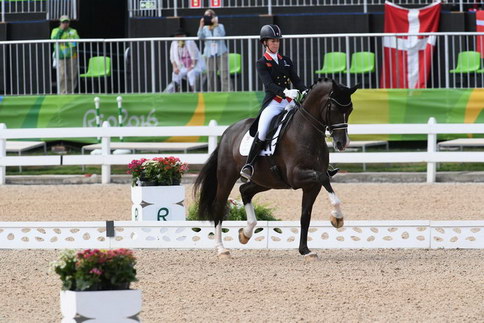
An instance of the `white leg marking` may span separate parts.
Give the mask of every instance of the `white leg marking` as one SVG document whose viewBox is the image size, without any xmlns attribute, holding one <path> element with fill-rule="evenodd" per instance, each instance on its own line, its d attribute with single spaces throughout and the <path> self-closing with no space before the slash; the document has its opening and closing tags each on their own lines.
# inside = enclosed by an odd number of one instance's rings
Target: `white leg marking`
<svg viewBox="0 0 484 323">
<path fill-rule="evenodd" d="M 331 213 L 334 217 L 339 219 L 343 218 L 343 214 L 340 208 L 341 202 L 335 193 L 328 193 L 328 195 L 330 202 L 334 209 Z"/>
<path fill-rule="evenodd" d="M 247 225 L 243 230 L 244 235 L 248 238 L 251 238 L 255 227 L 257 225 L 257 221 L 254 208 L 252 203 L 248 203 L 244 206 L 246 211 L 247 217 Z"/>
<path fill-rule="evenodd" d="M 224 248 L 222 240 L 222 230 L 221 223 L 217 223 L 219 224 L 216 227 L 215 233 L 216 243 L 216 247 L 218 254 L 220 254 L 225 252 L 228 251 Z"/>
</svg>

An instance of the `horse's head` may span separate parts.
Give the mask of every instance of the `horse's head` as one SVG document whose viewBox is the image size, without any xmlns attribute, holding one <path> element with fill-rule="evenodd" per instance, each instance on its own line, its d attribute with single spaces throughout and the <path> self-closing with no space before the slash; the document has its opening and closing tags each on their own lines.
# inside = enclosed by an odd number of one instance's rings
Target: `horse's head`
<svg viewBox="0 0 484 323">
<path fill-rule="evenodd" d="M 332 88 L 327 98 L 326 104 L 322 112 L 323 123 L 327 126 L 328 131 L 333 139 L 333 146 L 335 150 L 342 151 L 348 146 L 350 141 L 348 135 L 347 129 L 348 125 L 348 119 L 353 109 L 351 98 L 351 96 L 357 89 L 359 85 L 349 88 L 336 82 L 337 81 L 332 80 Z"/>
<path fill-rule="evenodd" d="M 333 145 L 335 150 L 342 151 L 349 145 L 349 140 L 347 132 L 348 120 L 353 108 L 351 96 L 357 89 L 359 85 L 349 88 L 336 82 L 337 81 L 326 79 L 320 79 L 312 85 L 300 109 L 302 115 L 316 130 L 324 135 L 326 128 L 333 139 Z"/>
</svg>

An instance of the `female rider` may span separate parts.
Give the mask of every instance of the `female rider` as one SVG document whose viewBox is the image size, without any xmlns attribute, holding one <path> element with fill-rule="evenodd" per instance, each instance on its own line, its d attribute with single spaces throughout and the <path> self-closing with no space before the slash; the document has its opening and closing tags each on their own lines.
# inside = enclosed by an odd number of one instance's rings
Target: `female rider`
<svg viewBox="0 0 484 323">
<path fill-rule="evenodd" d="M 279 53 L 280 41 L 282 37 L 280 28 L 276 25 L 265 25 L 261 28 L 260 35 L 260 41 L 266 49 L 265 53 L 257 62 L 257 72 L 264 85 L 266 94 L 261 109 L 257 118 L 251 127 L 250 133 L 255 137 L 248 155 L 246 163 L 240 172 L 241 178 L 244 182 L 250 181 L 254 171 L 254 165 L 258 155 L 265 143 L 266 137 L 271 120 L 277 115 L 282 112 L 287 105 L 293 100 L 297 98 L 301 91 L 305 91 L 306 87 L 297 74 L 294 66 L 290 58 Z M 296 89 L 288 89 L 290 81 Z M 253 134 L 257 128 L 257 134 Z"/>
</svg>

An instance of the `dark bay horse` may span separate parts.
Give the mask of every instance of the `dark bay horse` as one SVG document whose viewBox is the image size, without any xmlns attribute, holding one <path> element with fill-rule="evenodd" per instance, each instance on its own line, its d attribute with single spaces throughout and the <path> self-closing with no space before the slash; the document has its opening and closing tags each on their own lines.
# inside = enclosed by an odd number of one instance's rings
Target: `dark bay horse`
<svg viewBox="0 0 484 323">
<path fill-rule="evenodd" d="M 247 226 L 239 231 L 239 241 L 244 244 L 248 242 L 257 223 L 251 199 L 258 193 L 272 189 L 303 189 L 299 253 L 309 259 L 317 259 L 317 255 L 308 249 L 307 238 L 313 204 L 323 185 L 328 193 L 332 208 L 330 220 L 335 228 L 343 227 L 343 215 L 340 208 L 340 201 L 332 189 L 328 173 L 329 153 L 325 138 L 325 130 L 329 131 L 333 139 L 334 148 L 341 152 L 349 143 L 347 128 L 348 117 L 353 110 L 351 96 L 358 87 L 349 88 L 328 79 L 319 79 L 311 88 L 279 142 L 273 158 L 280 171 L 278 176 L 270 170 L 271 164 L 268 157 L 259 157 L 255 165 L 255 172 L 251 181 L 240 186 L 241 197 L 247 213 Z M 224 248 L 222 240 L 222 222 L 227 211 L 227 200 L 233 187 L 240 176 L 239 172 L 245 162 L 246 157 L 242 156 L 239 151 L 241 140 L 255 119 L 245 119 L 230 126 L 224 133 L 216 150 L 212 153 L 195 182 L 195 195 L 199 192 L 199 202 L 198 219 L 212 221 L 215 225 L 216 247 L 219 257 L 230 257 L 230 253 Z"/>
</svg>

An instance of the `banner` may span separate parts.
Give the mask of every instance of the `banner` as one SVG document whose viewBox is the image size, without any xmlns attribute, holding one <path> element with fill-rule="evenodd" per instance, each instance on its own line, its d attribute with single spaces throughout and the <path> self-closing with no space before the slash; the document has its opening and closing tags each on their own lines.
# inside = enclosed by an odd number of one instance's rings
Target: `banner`
<svg viewBox="0 0 484 323">
<path fill-rule="evenodd" d="M 222 0 L 211 0 L 211 7 L 214 8 L 218 8 L 222 7 Z"/>
<path fill-rule="evenodd" d="M 384 51 L 383 66 L 381 76 L 381 88 L 426 88 L 426 84 L 430 71 L 432 62 L 432 58 L 436 40 L 436 36 L 385 36 L 383 40 Z M 387 1 L 385 2 L 384 25 L 384 33 L 414 33 L 437 32 L 439 24 L 441 5 L 440 1 L 419 9 L 406 9 Z"/>
<path fill-rule="evenodd" d="M 438 123 L 484 123 L 484 89 L 421 89 L 417 90 L 401 89 L 359 89 L 352 97 L 354 109 L 349 119 L 350 124 L 426 123 L 430 117 L 435 117 Z M 122 118 L 124 126 L 194 126 L 207 125 L 213 119 L 220 125 L 230 125 L 242 119 L 255 117 L 259 110 L 265 92 L 239 92 L 235 93 L 186 93 L 164 94 L 122 94 Z M 96 127 L 96 112 L 93 99 L 97 95 L 49 95 L 47 96 L 0 96 L 0 123 L 5 123 L 9 128 Z M 100 111 L 101 121 L 108 121 L 111 126 L 118 126 L 117 95 L 100 95 Z M 351 135 L 351 140 L 426 140 L 424 135 Z M 158 141 L 167 140 L 182 141 L 187 138 L 144 138 L 143 141 Z M 463 135 L 439 135 L 439 139 L 452 139 Z M 91 140 L 81 139 L 75 141 L 96 143 L 96 137 Z M 126 138 L 125 141 L 134 141 L 140 138 Z M 198 141 L 191 137 L 189 141 Z"/>
<path fill-rule="evenodd" d="M 476 31 L 479 32 L 484 32 L 484 10 L 480 10 L 476 11 Z M 476 44 L 477 48 L 476 50 L 481 53 L 481 58 L 484 58 L 484 36 L 477 36 L 477 40 Z"/>
<path fill-rule="evenodd" d="M 190 4 L 189 7 L 192 8 L 201 8 L 202 6 L 202 0 L 190 0 Z"/>
</svg>

